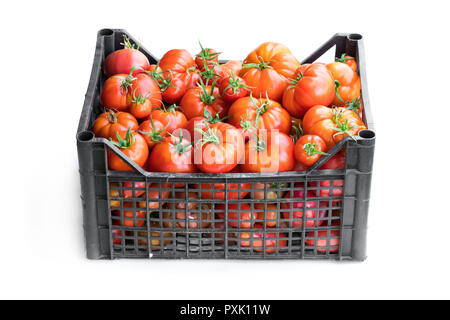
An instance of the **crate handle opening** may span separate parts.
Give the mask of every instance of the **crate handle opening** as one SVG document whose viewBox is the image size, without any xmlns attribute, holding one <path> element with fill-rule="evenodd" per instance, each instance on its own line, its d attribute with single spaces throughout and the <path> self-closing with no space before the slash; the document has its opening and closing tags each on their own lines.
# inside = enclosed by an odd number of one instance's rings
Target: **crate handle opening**
<svg viewBox="0 0 450 320">
<path fill-rule="evenodd" d="M 369 129 L 364 129 L 366 130 L 361 130 L 359 133 L 359 137 L 363 139 L 370 140 L 375 138 L 375 133 L 374 131 Z"/>
<path fill-rule="evenodd" d="M 114 31 L 111 29 L 102 29 L 99 31 L 99 35 L 102 36 L 109 36 L 113 35 Z"/>
<path fill-rule="evenodd" d="M 359 34 L 353 33 L 355 34 L 350 34 L 346 37 L 350 40 L 356 41 L 361 40 L 362 40 L 363 36 L 360 34 Z"/>
<path fill-rule="evenodd" d="M 95 134 L 91 131 L 82 131 L 77 134 L 77 140 L 80 142 L 88 142 L 94 139 Z"/>
</svg>

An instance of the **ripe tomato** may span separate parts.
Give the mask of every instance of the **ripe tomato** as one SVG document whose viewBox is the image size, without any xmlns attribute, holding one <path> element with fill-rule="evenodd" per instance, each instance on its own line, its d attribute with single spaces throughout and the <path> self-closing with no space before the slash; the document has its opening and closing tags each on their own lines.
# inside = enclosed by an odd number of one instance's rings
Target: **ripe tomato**
<svg viewBox="0 0 450 320">
<path fill-rule="evenodd" d="M 163 56 L 159 62 L 159 66 L 163 71 L 166 84 L 162 88 L 164 101 L 171 104 L 179 102 L 192 82 L 193 77 L 196 72 L 196 65 L 191 55 L 187 50 L 181 49 L 174 49 L 169 51 Z"/>
<path fill-rule="evenodd" d="M 173 105 L 168 108 L 162 106 L 161 108 L 153 110 L 151 113 L 151 117 L 155 120 L 160 121 L 163 125 L 168 127 L 166 129 L 167 133 L 171 134 L 177 129 L 182 128 L 186 125 L 187 121 L 186 117 L 183 113 L 178 110 L 179 106 Z"/>
<path fill-rule="evenodd" d="M 246 203 L 229 203 L 228 206 L 228 224 L 230 227 L 247 229 L 252 228 L 255 223 L 256 218 L 257 220 L 256 212 L 253 212 L 250 205 Z M 217 211 L 216 213 L 219 219 L 225 219 L 225 204 L 216 204 Z"/>
<path fill-rule="evenodd" d="M 345 53 L 343 53 L 340 58 L 336 58 L 335 61 L 338 62 L 344 63 L 348 65 L 355 73 L 357 69 L 357 64 L 355 58 L 354 58 L 350 56 Z"/>
<path fill-rule="evenodd" d="M 273 253 L 287 248 L 287 235 L 283 233 L 278 234 L 274 232 L 266 232 L 262 232 L 246 233 L 236 233 L 235 237 L 240 240 L 240 245 L 243 247 L 253 247 L 254 251 L 259 252 L 264 252 L 264 238 L 265 240 L 266 253 Z M 255 229 L 265 229 L 261 224 L 255 225 Z"/>
<path fill-rule="evenodd" d="M 187 200 L 184 192 L 175 193 L 175 198 L 181 200 L 175 203 L 170 203 L 168 208 L 173 211 L 163 213 L 163 225 L 167 228 L 173 228 L 173 223 L 175 220 L 175 228 L 186 228 L 186 213 L 187 211 L 188 229 L 209 228 L 211 225 L 212 216 L 211 209 L 208 204 L 202 204 L 198 202 L 190 202 L 190 200 L 198 200 L 197 194 L 189 191 Z M 202 212 L 191 212 L 191 210 Z M 187 210 L 186 207 L 186 201 L 187 203 Z"/>
<path fill-rule="evenodd" d="M 121 211 L 113 211 L 112 216 L 118 218 L 112 220 L 113 225 L 119 225 L 127 227 L 141 227 L 145 224 L 146 216 L 146 211 L 141 211 L 137 208 L 134 208 L 133 202 L 124 202 L 123 207 L 124 207 L 123 212 L 123 216 L 121 217 Z"/>
<path fill-rule="evenodd" d="M 158 185 L 159 184 L 155 183 L 149 185 L 148 192 L 148 201 L 146 204 L 146 196 L 144 195 L 140 198 L 143 200 L 138 202 L 138 207 L 147 211 L 147 205 L 149 209 L 149 213 L 154 211 L 161 210 L 166 202 L 165 200 L 170 197 L 170 192 L 162 190 L 160 194 L 159 190 Z M 161 184 L 161 188 L 169 188 L 168 184 Z"/>
<path fill-rule="evenodd" d="M 235 168 L 242 158 L 244 150 L 244 142 L 238 129 L 227 123 L 219 122 L 208 126 L 205 130 L 197 129 L 201 130 L 203 137 L 201 141 L 201 146 L 199 141 L 195 151 L 195 162 L 197 166 L 201 171 L 211 173 L 224 173 L 229 172 Z"/>
<path fill-rule="evenodd" d="M 198 131 L 200 130 L 202 131 L 206 130 L 209 125 L 215 124 L 222 121 L 219 116 L 219 113 L 216 113 L 214 117 L 206 110 L 208 109 L 204 109 L 204 116 L 200 116 L 192 118 L 188 121 L 184 127 L 184 129 L 188 131 L 190 135 L 191 140 L 195 143 L 199 140 L 202 139 L 202 134 Z M 200 128 L 199 129 L 199 130 L 195 130 L 196 127 Z"/>
<path fill-rule="evenodd" d="M 146 73 L 142 73 L 137 75 L 131 83 L 130 89 L 128 92 L 127 99 L 130 111 L 137 119 L 142 119 L 148 117 L 150 114 L 152 109 L 160 108 L 162 101 L 162 97 L 160 89 L 158 83 L 154 80 Z"/>
<path fill-rule="evenodd" d="M 342 197 L 343 193 L 344 180 L 335 180 L 333 181 L 329 180 L 319 181 L 320 189 L 319 193 L 320 197 Z M 345 155 L 338 153 L 331 158 L 318 169 L 323 170 L 332 169 L 341 170 L 345 169 L 345 164 L 346 160 Z M 310 184 L 313 187 L 317 187 L 318 181 L 311 181 Z M 337 202 L 336 200 L 332 203 Z"/>
<path fill-rule="evenodd" d="M 270 130 L 278 130 L 283 133 L 289 134 L 291 130 L 291 118 L 289 114 L 278 102 L 265 98 L 255 99 L 251 97 L 245 97 L 239 99 L 232 104 L 228 111 L 228 115 L 229 117 L 228 122 L 238 128 L 244 129 L 243 131 L 253 132 L 254 128 Z"/>
<path fill-rule="evenodd" d="M 281 132 L 275 131 L 268 131 L 270 132 L 265 131 L 259 131 L 258 135 L 251 139 L 245 146 L 245 162 L 241 166 L 242 172 L 275 172 L 292 171 L 295 165 L 294 148 L 294 144 L 291 138 L 287 135 Z"/>
<path fill-rule="evenodd" d="M 240 98 L 247 96 L 251 90 L 246 84 L 242 78 L 236 76 L 233 72 L 229 77 L 223 79 L 220 84 L 219 88 L 222 98 L 227 102 L 232 103 Z"/>
<path fill-rule="evenodd" d="M 168 125 L 164 125 L 161 121 L 155 120 L 150 116 L 149 120 L 143 121 L 139 127 L 139 133 L 142 135 L 146 142 L 150 150 L 158 143 L 164 140 L 167 135 L 167 129 Z"/>
<path fill-rule="evenodd" d="M 138 133 L 132 133 L 130 128 L 126 133 L 117 133 L 115 137 L 112 139 L 112 143 L 116 145 L 126 156 L 137 164 L 142 168 L 146 162 L 148 157 L 149 151 L 147 144 L 143 137 Z M 127 164 L 118 156 L 108 148 L 107 152 L 108 154 L 108 165 L 111 170 L 124 171 L 133 171 L 134 169 Z"/>
<path fill-rule="evenodd" d="M 277 205 L 273 204 L 267 204 L 267 211 L 265 215 L 264 212 L 264 204 L 262 203 L 258 203 L 256 204 L 255 205 L 255 210 L 257 210 L 256 215 L 258 220 L 263 220 L 263 221 L 259 223 L 264 223 L 265 220 L 265 222 L 267 227 L 276 227 L 277 225 Z"/>
<path fill-rule="evenodd" d="M 316 135 L 304 135 L 297 140 L 295 147 L 295 157 L 297 161 L 308 167 L 312 166 L 316 162 L 320 159 L 322 155 L 328 155 L 325 152 L 327 148 L 325 141 L 320 137 Z"/>
<path fill-rule="evenodd" d="M 155 172 L 175 172 L 188 173 L 197 172 L 197 169 L 193 162 L 193 149 L 190 142 L 182 137 L 182 132 L 181 129 L 178 137 L 174 135 L 166 138 L 166 139 L 154 147 L 150 155 L 148 163 L 148 171 Z"/>
<path fill-rule="evenodd" d="M 231 60 L 223 64 L 221 64 L 222 74 L 222 75 L 224 79 L 229 78 L 232 74 L 239 75 L 242 68 L 242 62 L 237 60 Z"/>
<path fill-rule="evenodd" d="M 305 241 L 306 249 L 314 249 L 316 246 L 318 252 L 327 252 L 327 248 L 329 253 L 333 253 L 339 251 L 340 237 L 340 230 L 333 230 L 329 231 L 325 230 L 320 231 L 313 231 L 308 233 Z"/>
<path fill-rule="evenodd" d="M 128 99 L 128 94 L 130 91 L 131 83 L 135 78 L 130 75 L 132 74 L 117 74 L 107 79 L 104 84 L 102 90 L 100 98 L 100 102 L 103 107 L 108 109 L 112 109 L 116 111 L 128 111 L 129 102 Z"/>
<path fill-rule="evenodd" d="M 347 64 L 339 62 L 332 62 L 334 63 L 327 64 L 327 68 L 331 73 L 333 77 L 336 82 L 336 91 L 337 91 L 333 100 L 333 104 L 339 107 L 344 107 L 347 102 L 350 102 L 360 97 L 360 93 L 361 87 L 360 79 L 357 73 L 350 68 Z"/>
<path fill-rule="evenodd" d="M 282 99 L 282 105 L 289 113 L 292 117 L 298 118 L 302 118 L 306 112 L 306 108 L 298 104 L 295 98 L 295 90 L 296 86 L 294 85 L 290 85 L 284 92 Z"/>
<path fill-rule="evenodd" d="M 279 187 L 282 188 L 288 186 L 284 184 L 272 183 L 254 183 L 254 194 L 252 198 L 254 199 L 267 200 L 277 199 L 283 197 L 285 191 L 280 191 L 279 193 L 276 189 Z"/>
<path fill-rule="evenodd" d="M 331 74 L 327 69 L 325 65 L 318 63 L 312 64 L 304 64 L 296 71 L 297 78 L 289 80 L 294 87 L 295 85 L 294 96 L 295 100 L 299 109 L 297 113 L 301 113 L 316 105 L 323 105 L 328 106 L 333 100 L 335 96 L 335 85 L 334 80 Z M 290 107 L 294 107 L 294 105 L 290 105 Z"/>
<path fill-rule="evenodd" d="M 134 67 L 132 74 L 136 75 L 140 73 L 149 68 L 150 64 L 148 59 L 143 53 L 139 51 L 139 45 L 136 50 L 135 47 L 125 35 L 124 37 L 124 48 L 113 52 L 106 57 L 104 64 L 104 72 L 108 77 L 113 75 L 120 74 L 129 74 L 133 67 Z"/>
<path fill-rule="evenodd" d="M 195 58 L 195 62 L 197 66 L 200 70 L 203 70 L 206 64 L 208 66 L 218 64 L 219 60 L 219 58 L 218 57 L 220 53 L 213 49 L 209 48 L 203 48 L 202 44 L 199 42 L 201 50 L 196 56 Z"/>
<path fill-rule="evenodd" d="M 187 90 L 180 103 L 180 106 L 187 118 L 189 120 L 195 117 L 204 116 L 205 110 L 214 117 L 216 113 L 219 113 L 219 116 L 222 117 L 227 113 L 228 105 L 220 96 L 219 88 L 210 86 L 204 86 L 202 82 L 199 86 Z"/>
<path fill-rule="evenodd" d="M 267 96 L 271 99 L 277 101 L 281 101 L 283 93 L 289 84 L 287 79 L 293 77 L 300 64 L 287 47 L 281 44 L 273 42 L 265 42 L 249 54 L 244 61 L 240 75 L 251 88 L 254 97 L 261 98 Z"/>
<path fill-rule="evenodd" d="M 102 137 L 107 139 L 112 138 L 116 135 L 117 132 L 121 133 L 125 133 L 129 128 L 133 131 L 137 130 L 138 126 L 138 123 L 136 119 L 132 114 L 125 112 L 115 112 L 110 110 L 99 115 L 95 121 L 93 127 L 93 131 L 96 137 Z"/>
<path fill-rule="evenodd" d="M 202 80 L 202 81 L 205 85 L 218 86 L 220 85 L 224 78 L 223 79 L 223 74 L 222 67 L 218 64 L 212 64 L 208 65 L 208 63 L 201 71 L 199 74 Z"/>
<path fill-rule="evenodd" d="M 321 226 L 324 221 L 319 218 L 323 218 L 327 212 L 317 207 L 317 202 L 314 200 L 307 200 L 310 198 L 314 198 L 315 194 L 312 190 L 308 190 L 306 198 L 306 207 L 303 200 L 304 196 L 304 189 L 298 189 L 293 191 L 293 199 L 299 199 L 295 202 L 285 202 L 281 204 L 283 210 L 282 215 L 284 219 L 288 219 L 293 218 L 291 227 L 296 228 L 303 228 L 303 211 L 305 206 L 306 218 L 305 227 L 309 228 Z M 299 188 L 303 187 L 303 184 L 296 184 L 294 188 Z M 291 198 L 290 193 L 288 193 L 284 198 Z M 316 215 L 319 219 L 316 223 Z M 292 217 L 291 215 L 291 209 L 292 211 Z"/>
<path fill-rule="evenodd" d="M 354 136 L 361 130 L 365 128 L 365 126 L 361 119 L 354 112 L 344 108 L 330 108 L 320 105 L 318 105 L 308 110 L 303 119 L 303 128 L 305 133 L 319 136 L 327 143 L 327 150 L 329 150 L 337 144 L 341 140 L 348 136 Z"/>
<path fill-rule="evenodd" d="M 238 184 L 234 183 L 228 183 L 227 186 L 223 183 L 211 184 L 205 183 L 200 185 L 195 183 L 194 188 L 198 189 L 202 189 L 201 195 L 202 199 L 208 199 L 225 200 L 225 190 L 227 191 L 226 195 L 226 199 L 231 200 L 242 199 L 250 192 L 242 190 L 251 190 L 251 184 L 249 183 Z M 239 173 L 240 171 L 237 166 L 236 168 L 229 172 L 232 173 Z M 214 186 L 214 191 L 204 191 L 207 190 L 211 190 Z"/>
</svg>

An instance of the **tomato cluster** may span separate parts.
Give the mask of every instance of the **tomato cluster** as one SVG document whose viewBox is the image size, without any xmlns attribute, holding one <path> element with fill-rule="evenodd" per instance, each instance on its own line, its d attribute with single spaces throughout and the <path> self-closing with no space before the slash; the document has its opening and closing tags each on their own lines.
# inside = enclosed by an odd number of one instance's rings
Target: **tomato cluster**
<svg viewBox="0 0 450 320">
<path fill-rule="evenodd" d="M 206 173 L 303 171 L 311 166 L 345 137 L 355 135 L 364 128 L 360 95 L 361 86 L 355 59 L 345 54 L 331 63 L 301 64 L 286 46 L 273 42 L 264 43 L 251 52 L 242 62 L 235 60 L 220 64 L 218 51 L 200 46 L 200 52 L 193 56 L 185 49 L 169 50 L 156 65 L 152 65 L 141 51 L 125 39 L 125 48 L 112 53 L 105 59 L 104 72 L 108 76 L 101 91 L 100 102 L 105 111 L 96 120 L 93 127 L 94 135 L 111 140 L 130 160 L 150 172 Z M 263 228 L 263 220 L 270 229 L 276 226 L 277 210 L 271 206 L 251 209 L 248 204 L 242 203 L 240 208 L 228 207 L 230 227 L 251 228 Z M 295 221 L 293 228 L 303 225 L 303 204 L 312 210 L 306 210 L 307 227 L 320 223 L 320 211 L 315 202 L 285 203 L 286 208 L 292 205 Z M 207 189 L 218 189 L 220 185 L 203 184 L 201 196 L 207 199 L 213 197 L 218 198 L 243 199 L 249 192 L 237 192 L 247 188 L 243 185 L 228 185 L 228 192 L 209 193 Z M 112 151 L 108 149 L 108 165 L 111 170 L 134 170 Z M 321 169 L 342 169 L 345 164 L 345 155 L 341 152 L 329 160 Z M 242 246 L 261 246 L 262 239 L 249 241 L 249 237 L 264 238 L 259 233 L 236 235 Z M 343 191 L 338 188 L 331 193 L 322 188 L 319 195 L 307 193 L 306 198 L 317 196 L 341 196 Z M 198 213 L 192 213 L 190 228 L 208 227 L 212 224 L 197 223 Z M 186 209 L 180 200 L 178 219 L 185 219 Z M 274 246 L 274 241 L 285 241 L 275 239 L 267 232 L 266 247 Z M 331 181 L 320 181 L 320 187 L 328 187 Z M 339 181 L 334 181 L 334 186 L 342 186 Z M 145 208 L 149 205 L 144 200 L 141 205 Z M 212 219 L 207 214 L 202 220 Z M 301 199 L 305 194 L 296 194 Z M 254 224 L 249 221 L 261 220 Z M 133 222 L 125 219 L 125 224 Z"/>
</svg>

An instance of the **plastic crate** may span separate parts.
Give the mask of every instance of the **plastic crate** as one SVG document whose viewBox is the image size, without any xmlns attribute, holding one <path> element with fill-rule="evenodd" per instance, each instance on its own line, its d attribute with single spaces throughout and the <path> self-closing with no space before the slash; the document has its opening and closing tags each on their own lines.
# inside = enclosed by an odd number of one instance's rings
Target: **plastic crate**
<svg viewBox="0 0 450 320">
<path fill-rule="evenodd" d="M 362 35 L 354 34 L 337 34 L 301 63 L 311 63 L 335 46 L 335 54 L 338 58 L 344 52 L 355 57 L 360 75 L 364 110 L 363 119 L 369 129 L 361 131 L 356 139 L 346 138 L 306 172 L 296 172 L 253 174 L 180 174 L 147 172 L 128 160 L 119 149 L 103 138 L 96 138 L 90 130 L 98 114 L 102 112 L 99 96 L 105 77 L 102 68 L 105 56 L 121 47 L 123 35 L 127 35 L 133 43 L 138 43 L 125 30 L 103 29 L 98 32 L 94 63 L 77 133 L 77 140 L 87 257 L 93 259 L 136 258 L 182 258 L 269 259 L 327 259 L 363 261 L 366 257 L 366 237 L 375 137 L 368 96 Z M 292 202 L 305 202 L 308 190 L 312 190 L 316 197 L 308 198 L 309 204 L 320 208 L 312 219 L 296 219 L 292 213 L 303 210 L 293 208 Z M 109 148 L 135 169 L 135 172 L 120 172 L 108 170 L 106 149 Z M 263 229 L 242 229 L 241 212 L 264 212 Z M 345 170 L 318 170 L 326 161 L 345 146 L 346 162 Z M 276 211 L 276 228 L 267 228 L 267 215 L 271 211 Z M 157 59 L 141 46 L 140 50 L 148 57 L 151 63 L 156 63 Z M 268 199 L 268 191 L 277 195 L 277 199 Z M 264 196 L 260 201 L 252 198 L 257 194 Z M 299 191 L 303 189 L 303 197 L 296 197 Z M 190 215 L 198 220 L 188 219 Z M 251 216 L 250 224 L 256 218 Z"/>
</svg>

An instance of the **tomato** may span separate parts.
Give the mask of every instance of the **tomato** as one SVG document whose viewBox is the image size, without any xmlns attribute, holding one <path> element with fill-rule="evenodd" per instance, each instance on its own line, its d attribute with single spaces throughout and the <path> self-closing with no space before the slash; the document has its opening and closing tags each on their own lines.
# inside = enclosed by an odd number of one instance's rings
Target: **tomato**
<svg viewBox="0 0 450 320">
<path fill-rule="evenodd" d="M 153 120 L 152 116 L 150 116 L 149 120 L 143 121 L 139 127 L 139 133 L 142 135 L 146 142 L 150 150 L 158 143 L 164 140 L 167 135 L 167 130 L 168 124 L 164 125 L 161 121 L 157 120 Z"/>
<path fill-rule="evenodd" d="M 256 211 L 257 219 L 259 220 L 263 220 L 262 224 L 265 221 L 267 227 L 276 227 L 277 225 L 277 205 L 273 204 L 267 204 L 267 211 L 265 215 L 264 210 L 264 204 L 262 203 L 258 203 L 254 205 Z"/>
<path fill-rule="evenodd" d="M 282 105 L 289 113 L 292 117 L 298 118 L 302 118 L 304 115 L 307 109 L 302 106 L 298 104 L 295 98 L 295 85 L 290 85 L 284 92 L 282 98 Z"/>
<path fill-rule="evenodd" d="M 153 251 L 157 250 L 161 250 L 161 247 L 164 246 L 168 246 L 172 241 L 173 233 L 167 232 L 163 232 L 161 235 L 161 233 L 157 231 L 152 231 L 154 232 L 150 232 L 150 239 L 151 247 Z M 138 238 L 139 244 L 140 246 L 147 247 L 147 232 L 138 231 L 138 235 L 141 239 Z M 150 224 L 150 228 L 152 228 L 157 229 L 161 227 L 160 225 L 161 224 L 156 221 L 151 221 Z M 161 245 L 161 239 L 163 239 L 163 244 Z"/>
<path fill-rule="evenodd" d="M 193 162 L 193 149 L 190 142 L 183 138 L 181 129 L 179 138 L 175 136 L 168 137 L 163 141 L 154 147 L 150 155 L 148 163 L 148 171 L 155 172 L 173 172 L 190 173 L 198 171 Z"/>
<path fill-rule="evenodd" d="M 360 97 L 356 98 L 351 101 L 347 101 L 344 107 L 347 109 L 351 110 L 357 114 L 361 120 L 363 117 L 362 113 L 363 109 L 363 105 Z"/>
<path fill-rule="evenodd" d="M 199 42 L 201 49 L 201 51 L 197 54 L 195 58 L 195 62 L 197 66 L 200 70 L 203 70 L 206 64 L 208 66 L 218 64 L 219 60 L 218 56 L 219 56 L 220 53 L 213 49 L 209 48 L 203 48 L 202 44 Z"/>
<path fill-rule="evenodd" d="M 237 60 L 231 60 L 223 64 L 221 64 L 222 74 L 223 77 L 225 78 L 229 78 L 232 74 L 239 75 L 242 68 L 242 62 Z"/>
<path fill-rule="evenodd" d="M 263 199 L 269 200 L 278 199 L 279 197 L 283 197 L 284 192 L 286 191 L 278 191 L 276 190 L 278 187 L 281 188 L 288 186 L 286 184 L 270 183 L 254 183 L 254 192 L 253 199 L 265 200 Z"/>
<path fill-rule="evenodd" d="M 222 121 L 219 116 L 219 113 L 216 113 L 214 117 L 208 112 L 206 108 L 204 110 L 204 116 L 199 116 L 192 118 L 188 121 L 184 127 L 184 129 L 188 131 L 190 135 L 192 141 L 196 142 L 201 139 L 202 139 L 202 134 L 198 132 L 199 130 L 203 131 L 206 130 L 209 125 L 215 124 Z M 198 127 L 197 131 L 195 128 Z"/>
<path fill-rule="evenodd" d="M 320 159 L 322 155 L 328 155 L 325 152 L 327 148 L 325 141 L 321 137 L 314 135 L 304 135 L 297 140 L 295 147 L 295 157 L 297 161 L 308 167 L 312 166 L 316 162 Z"/>
<path fill-rule="evenodd" d="M 239 74 L 251 88 L 254 97 L 261 98 L 267 96 L 271 99 L 277 101 L 281 101 L 284 92 L 288 85 L 288 79 L 293 77 L 300 64 L 287 47 L 281 44 L 273 42 L 265 42 L 249 54 L 244 61 L 242 70 Z"/>
<path fill-rule="evenodd" d="M 308 110 L 303 119 L 303 127 L 305 134 L 319 135 L 326 143 L 328 151 L 343 139 L 348 136 L 354 136 L 361 130 L 365 128 L 365 126 L 361 119 L 354 112 L 344 108 L 329 108 L 325 106 L 318 105 Z"/>
<path fill-rule="evenodd" d="M 116 135 L 117 132 L 122 133 L 126 132 L 129 128 L 133 131 L 137 130 L 138 126 L 138 123 L 136 119 L 132 114 L 125 112 L 119 112 L 115 113 L 114 111 L 110 110 L 99 115 L 95 121 L 93 127 L 93 131 L 96 137 L 102 137 L 107 139 L 112 138 Z"/>
<path fill-rule="evenodd" d="M 245 146 L 245 162 L 241 166 L 243 172 L 274 172 L 291 171 L 294 167 L 295 163 L 294 152 L 294 144 L 291 138 L 282 132 L 274 131 L 268 131 L 259 131 L 259 134 L 250 140 Z"/>
<path fill-rule="evenodd" d="M 199 74 L 202 80 L 205 85 L 218 86 L 220 85 L 223 80 L 223 73 L 222 68 L 220 65 L 216 64 L 211 64 L 213 65 L 206 65 Z"/>
<path fill-rule="evenodd" d="M 231 103 L 239 99 L 248 95 L 251 90 L 246 84 L 242 78 L 236 76 L 233 72 L 229 77 L 223 79 L 220 84 L 219 88 L 222 98 L 227 102 Z"/>
<path fill-rule="evenodd" d="M 245 136 L 246 130 L 249 133 L 254 135 L 254 128 L 270 130 L 278 130 L 283 133 L 289 134 L 291 130 L 291 118 L 288 112 L 277 102 L 266 98 L 256 99 L 249 97 L 245 97 L 239 99 L 232 104 L 228 111 L 228 115 L 229 117 L 228 122 L 238 128 L 242 128 Z"/>
<path fill-rule="evenodd" d="M 198 145 L 195 151 L 195 162 L 197 166 L 201 171 L 211 173 L 224 173 L 229 172 L 235 168 L 242 158 L 244 150 L 244 142 L 240 133 L 240 131 L 230 124 L 219 122 L 211 125 L 208 125 L 206 129 L 201 131 L 202 135 L 202 140 L 198 142 Z"/>
<path fill-rule="evenodd" d="M 143 167 L 146 162 L 148 157 L 149 151 L 147 144 L 143 137 L 138 133 L 132 133 L 130 128 L 126 133 L 117 133 L 115 137 L 112 139 L 112 143 L 116 145 L 129 159 L 135 162 L 138 166 Z M 118 156 L 108 148 L 107 152 L 108 154 L 108 165 L 111 170 L 124 171 L 133 171 L 134 169 L 127 164 Z"/>
<path fill-rule="evenodd" d="M 338 62 L 344 63 L 348 65 L 355 73 L 357 69 L 357 64 L 355 58 L 354 58 L 350 56 L 345 53 L 343 53 L 340 58 L 336 58 L 335 61 Z"/>
<path fill-rule="evenodd" d="M 242 191 L 251 189 L 251 184 L 249 183 L 238 184 L 234 183 L 228 183 L 227 186 L 223 183 L 211 184 L 205 183 L 200 185 L 195 183 L 194 188 L 198 189 L 202 188 L 201 197 L 203 199 L 215 199 L 224 200 L 225 198 L 225 188 L 227 192 L 226 197 L 229 200 L 243 199 L 250 191 Z M 240 171 L 237 167 L 229 173 L 239 173 Z M 214 187 L 214 191 L 204 191 L 206 190 L 210 190 Z"/>
<path fill-rule="evenodd" d="M 251 228 L 255 223 L 256 218 L 257 220 L 256 212 L 253 212 L 250 205 L 246 203 L 229 203 L 228 206 L 228 224 L 230 227 L 247 229 Z M 217 210 L 216 213 L 219 219 L 225 219 L 225 204 L 217 204 L 216 207 Z"/>
<path fill-rule="evenodd" d="M 107 79 L 104 84 L 102 90 L 100 97 L 100 102 L 103 107 L 108 109 L 112 109 L 116 111 L 128 111 L 129 102 L 128 99 L 128 94 L 130 91 L 131 83 L 135 78 L 131 76 L 131 74 L 118 74 Z"/>
<path fill-rule="evenodd" d="M 335 96 L 335 83 L 331 74 L 328 70 L 325 65 L 318 63 L 313 64 L 304 64 L 296 71 L 297 78 L 290 80 L 291 85 L 295 86 L 294 93 L 294 98 L 297 104 L 295 108 L 300 108 L 294 112 L 300 114 L 305 112 L 315 105 L 323 105 L 327 106 L 332 103 Z M 295 106 L 290 104 L 289 107 L 292 108 Z"/>
<path fill-rule="evenodd" d="M 331 73 L 333 77 L 336 82 L 336 91 L 337 91 L 333 100 L 333 105 L 340 107 L 344 107 L 346 103 L 354 100 L 360 97 L 360 93 L 361 87 L 360 79 L 357 73 L 350 68 L 347 64 L 339 62 L 334 62 L 326 65 L 327 68 Z"/>
<path fill-rule="evenodd" d="M 167 228 L 173 228 L 173 223 L 175 220 L 175 228 L 186 228 L 186 213 L 187 211 L 188 227 L 189 229 L 208 228 L 211 226 L 212 215 L 211 210 L 208 204 L 202 204 L 198 202 L 190 202 L 189 200 L 198 200 L 197 194 L 192 192 L 188 193 L 188 200 L 186 200 L 185 192 L 180 192 L 175 194 L 175 198 L 181 200 L 175 203 L 170 203 L 168 208 L 173 211 L 163 213 L 163 225 Z M 201 213 L 197 212 L 191 212 L 191 210 L 200 210 Z M 187 203 L 187 210 L 186 207 L 186 201 Z"/>
<path fill-rule="evenodd" d="M 305 227 L 309 228 L 321 226 L 323 222 L 320 218 L 322 218 L 326 215 L 326 211 L 320 210 L 317 206 L 316 200 L 308 200 L 309 198 L 313 198 L 317 195 L 311 190 L 307 190 L 306 203 L 306 207 L 303 200 L 305 191 L 302 189 L 297 189 L 303 187 L 303 183 L 299 183 L 295 185 L 296 190 L 293 191 L 293 197 L 291 197 L 297 201 L 295 202 L 283 202 L 281 206 L 283 210 L 282 215 L 283 219 L 293 219 L 291 227 L 296 228 L 303 228 L 303 212 L 305 207 L 306 214 L 306 218 Z M 284 198 L 291 198 L 290 192 Z M 320 219 L 316 220 L 316 216 Z M 292 209 L 292 215 L 290 214 Z"/>
<path fill-rule="evenodd" d="M 180 106 L 187 118 L 189 120 L 195 117 L 204 116 L 205 110 L 212 116 L 216 116 L 214 115 L 219 112 L 219 116 L 222 117 L 226 114 L 228 109 L 228 105 L 219 95 L 220 93 L 218 87 L 206 86 L 202 82 L 199 86 L 187 90 L 180 103 Z"/>
<path fill-rule="evenodd" d="M 162 97 L 158 83 L 147 74 L 143 73 L 144 74 L 138 74 L 131 83 L 130 89 L 128 92 L 127 99 L 130 111 L 136 118 L 141 119 L 148 117 L 150 114 L 152 109 L 160 108 L 162 101 Z"/>
<path fill-rule="evenodd" d="M 294 167 L 293 170 L 293 171 L 297 171 L 302 172 L 308 170 L 309 167 L 305 166 L 306 165 L 299 163 L 301 162 L 296 162 Z"/>
<path fill-rule="evenodd" d="M 279 251 L 283 249 L 287 249 L 287 235 L 283 233 L 278 234 L 274 232 L 254 232 L 253 234 L 248 232 L 249 233 L 236 233 L 235 237 L 240 240 L 240 245 L 243 247 L 253 247 L 254 251 L 259 252 L 264 252 L 264 238 L 265 242 L 266 253 L 273 253 Z M 264 229 L 263 225 L 257 224 L 259 225 L 255 225 L 255 229 Z M 275 247 L 275 249 L 272 248 Z"/>
<path fill-rule="evenodd" d="M 327 252 L 327 248 L 329 253 L 337 252 L 339 251 L 340 237 L 340 230 L 329 230 L 331 231 L 323 230 L 320 231 L 313 231 L 308 233 L 306 240 L 305 238 L 306 249 L 314 249 L 314 247 L 317 247 L 317 252 Z"/>
<path fill-rule="evenodd" d="M 150 64 L 148 59 L 143 53 L 139 51 L 139 45 L 136 50 L 135 47 L 125 35 L 124 38 L 124 48 L 113 52 L 106 57 L 104 64 L 104 72 L 108 77 L 113 75 L 120 74 L 129 74 L 134 66 L 133 75 L 136 75 L 140 73 L 149 68 Z"/>
<path fill-rule="evenodd" d="M 112 212 L 112 216 L 118 218 L 112 220 L 113 225 L 119 225 L 127 227 L 141 227 L 145 224 L 146 218 L 146 212 L 138 209 L 134 207 L 132 202 L 124 202 L 123 207 L 124 207 L 122 217 L 120 210 Z"/>
<path fill-rule="evenodd" d="M 148 190 L 148 202 L 146 202 L 146 197 L 144 193 L 141 199 L 143 200 L 138 202 L 138 207 L 147 211 L 147 205 L 149 209 L 149 213 L 159 210 L 163 207 L 166 201 L 162 201 L 169 198 L 171 192 L 167 191 L 161 190 L 161 194 L 159 191 L 158 184 L 154 183 L 149 185 Z M 164 184 L 164 182 L 161 186 L 162 190 L 164 187 L 166 189 L 170 187 L 169 184 Z"/>
<path fill-rule="evenodd" d="M 335 180 L 333 181 L 329 180 L 319 181 L 320 188 L 319 193 L 320 197 L 342 197 L 343 193 L 344 180 Z M 323 170 L 332 169 L 341 170 L 345 169 L 346 160 L 345 156 L 340 153 L 338 153 L 331 158 L 318 169 Z M 312 187 L 317 187 L 318 183 L 317 181 L 311 181 L 310 183 Z M 338 201 L 333 201 L 334 204 Z M 332 190 L 329 189 L 333 186 Z"/>
<path fill-rule="evenodd" d="M 166 81 L 166 85 L 162 88 L 164 101 L 171 104 L 178 103 L 185 93 L 188 88 L 191 84 L 192 78 L 196 71 L 196 66 L 193 58 L 187 50 L 181 49 L 174 49 L 169 51 L 163 56 L 159 62 L 160 68 L 165 72 L 164 77 Z"/>
<path fill-rule="evenodd" d="M 320 169 L 324 170 L 327 169 L 338 169 L 340 170 L 345 169 L 346 159 L 345 155 L 343 155 L 339 153 L 337 153 L 326 162 L 322 165 Z"/>
<path fill-rule="evenodd" d="M 161 108 L 153 110 L 151 113 L 151 117 L 155 120 L 160 121 L 163 125 L 168 127 L 166 129 L 167 133 L 171 134 L 177 129 L 182 128 L 186 125 L 187 121 L 186 116 L 180 111 L 178 106 L 173 105 L 168 108 L 162 106 Z"/>
</svg>

